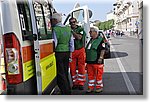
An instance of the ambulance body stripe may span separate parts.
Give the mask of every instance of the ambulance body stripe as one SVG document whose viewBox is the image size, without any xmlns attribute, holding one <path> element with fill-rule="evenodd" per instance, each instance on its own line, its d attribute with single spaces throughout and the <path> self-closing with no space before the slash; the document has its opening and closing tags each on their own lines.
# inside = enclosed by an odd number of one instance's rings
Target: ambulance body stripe
<svg viewBox="0 0 150 102">
<path fill-rule="evenodd" d="M 47 56 L 53 53 L 53 43 L 47 43 L 49 44 L 44 44 L 40 45 L 40 59 L 42 59 Z M 23 50 L 23 63 L 25 63 L 34 59 L 33 53 L 34 55 L 33 51 L 33 47 L 32 49 L 33 46 L 32 46 L 27 46 L 22 48 Z"/>
<path fill-rule="evenodd" d="M 23 50 L 23 63 L 25 63 L 34 59 L 33 52 L 33 48 L 32 47 L 34 46 L 27 46 L 22 48 Z"/>
<path fill-rule="evenodd" d="M 40 45 L 40 59 L 44 59 L 42 58 L 46 57 L 54 52 L 53 49 L 53 43 L 47 43 L 49 44 L 44 44 Z"/>
</svg>

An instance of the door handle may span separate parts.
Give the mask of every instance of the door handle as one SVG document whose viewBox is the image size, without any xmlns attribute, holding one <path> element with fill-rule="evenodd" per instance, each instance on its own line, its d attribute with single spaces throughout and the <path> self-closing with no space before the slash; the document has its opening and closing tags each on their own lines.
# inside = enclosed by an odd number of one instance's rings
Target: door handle
<svg viewBox="0 0 150 102">
<path fill-rule="evenodd" d="M 36 41 L 37 39 L 37 34 L 33 34 L 33 40 Z"/>
</svg>

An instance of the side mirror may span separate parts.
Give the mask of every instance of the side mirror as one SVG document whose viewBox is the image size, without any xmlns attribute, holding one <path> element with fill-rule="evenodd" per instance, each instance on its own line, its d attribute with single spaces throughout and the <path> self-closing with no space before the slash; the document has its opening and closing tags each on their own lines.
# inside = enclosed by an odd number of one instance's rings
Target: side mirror
<svg viewBox="0 0 150 102">
<path fill-rule="evenodd" d="M 88 10 L 89 16 L 89 18 L 91 18 L 93 14 L 91 10 Z M 84 11 L 82 14 L 83 18 L 84 16 Z"/>
<path fill-rule="evenodd" d="M 89 18 L 91 18 L 93 14 L 91 10 L 87 10 L 89 11 Z"/>
</svg>

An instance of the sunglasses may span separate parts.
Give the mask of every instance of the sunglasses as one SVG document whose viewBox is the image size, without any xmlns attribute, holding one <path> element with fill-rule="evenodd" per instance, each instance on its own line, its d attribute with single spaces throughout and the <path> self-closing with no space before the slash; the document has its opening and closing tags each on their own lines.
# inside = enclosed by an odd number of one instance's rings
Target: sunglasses
<svg viewBox="0 0 150 102">
<path fill-rule="evenodd" d="M 95 32 L 97 31 L 90 30 L 89 33 Z"/>
<path fill-rule="evenodd" d="M 68 24 L 71 24 L 76 23 L 76 21 L 73 21 Z"/>
</svg>

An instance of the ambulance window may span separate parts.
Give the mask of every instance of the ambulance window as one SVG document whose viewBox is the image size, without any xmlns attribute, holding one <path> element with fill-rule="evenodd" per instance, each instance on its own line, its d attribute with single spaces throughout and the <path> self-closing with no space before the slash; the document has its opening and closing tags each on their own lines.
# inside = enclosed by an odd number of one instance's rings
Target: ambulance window
<svg viewBox="0 0 150 102">
<path fill-rule="evenodd" d="M 78 23 L 78 25 L 82 26 L 83 25 L 84 17 L 84 12 L 81 8 L 81 10 L 74 11 L 73 13 L 73 17 L 77 19 Z"/>
<path fill-rule="evenodd" d="M 43 40 L 52 38 L 52 33 L 51 26 L 50 17 L 51 13 L 50 15 L 50 9 L 48 4 L 46 1 L 42 4 L 38 3 L 39 2 L 34 2 L 33 6 L 34 4 L 34 7 L 35 13 L 37 25 L 39 37 L 39 40 Z"/>
<path fill-rule="evenodd" d="M 49 6 L 47 2 L 46 1 L 43 5 L 44 16 L 46 27 L 47 34 L 47 38 L 52 38 L 52 34 L 51 23 L 50 19 L 51 13 L 50 15 L 50 10 Z"/>
<path fill-rule="evenodd" d="M 31 18 L 29 8 L 27 3 L 25 2 L 17 2 L 18 10 L 19 14 L 20 22 L 22 33 L 23 40 L 29 40 L 30 36 L 32 36 L 32 31 Z"/>
<path fill-rule="evenodd" d="M 42 8 L 42 4 L 38 3 L 39 2 L 34 2 L 34 5 L 33 3 L 35 12 L 37 26 L 39 37 L 39 39 L 44 39 L 45 37 L 43 36 L 46 36 L 46 31 L 45 26 L 44 22 L 45 24 L 44 20 Z"/>
</svg>

